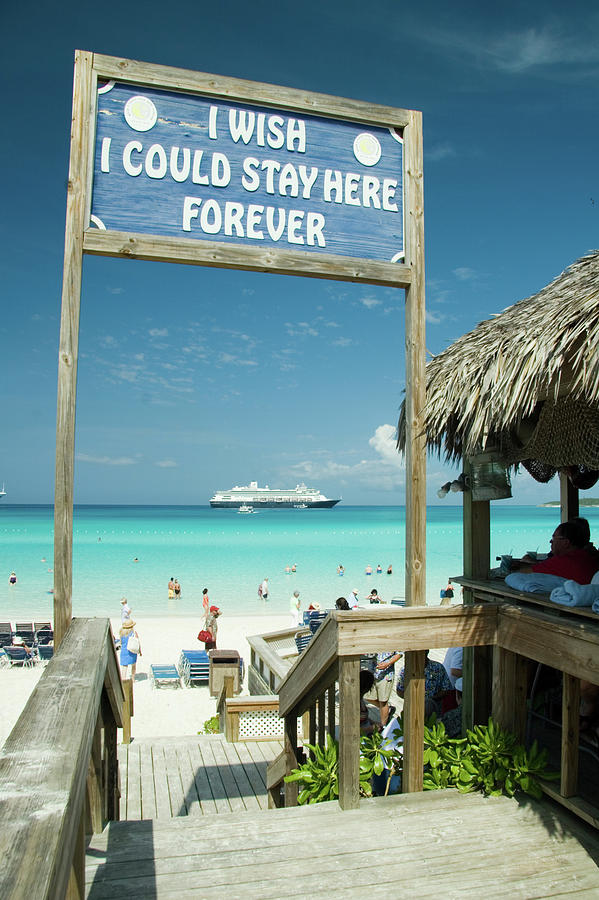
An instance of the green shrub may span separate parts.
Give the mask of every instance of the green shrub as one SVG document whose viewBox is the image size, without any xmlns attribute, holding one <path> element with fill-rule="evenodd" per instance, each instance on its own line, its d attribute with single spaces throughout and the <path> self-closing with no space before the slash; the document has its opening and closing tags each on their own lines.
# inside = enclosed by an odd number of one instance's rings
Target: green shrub
<svg viewBox="0 0 599 900">
<path fill-rule="evenodd" d="M 560 776 L 547 770 L 547 750 L 539 751 L 536 740 L 528 752 L 513 734 L 501 728 L 490 718 L 487 725 L 468 730 L 466 738 L 451 739 L 446 736 L 444 724 L 433 721 L 426 726 L 424 732 L 424 791 L 453 787 L 464 793 L 478 790 L 489 796 L 513 795 L 518 789 L 538 799 L 542 794 L 540 780 L 552 780 Z"/>
<path fill-rule="evenodd" d="M 216 734 L 220 732 L 219 723 L 219 715 L 215 715 L 210 718 L 204 722 L 203 727 L 203 732 L 199 732 L 197 733 L 212 734 Z"/>
<path fill-rule="evenodd" d="M 496 796 L 503 794 L 513 796 L 518 789 L 538 799 L 541 795 L 540 780 L 552 780 L 560 776 L 547 770 L 547 750 L 539 751 L 536 740 L 528 752 L 513 734 L 502 729 L 490 719 L 486 726 L 477 726 L 463 738 L 452 739 L 447 736 L 444 725 L 433 716 L 424 728 L 424 791 L 454 787 L 461 792 L 482 791 L 485 795 Z M 285 777 L 285 782 L 297 782 L 302 786 L 297 799 L 299 805 L 310 804 L 338 799 L 338 744 L 327 734 L 326 747 L 304 744 L 313 756 Z M 370 782 L 373 775 L 380 775 L 385 768 L 394 774 L 402 774 L 403 757 L 398 750 L 388 748 L 380 733 L 360 737 L 360 795 L 371 796 Z M 399 718 L 399 730 L 393 737 L 399 738 L 403 731 L 403 717 Z"/>
</svg>

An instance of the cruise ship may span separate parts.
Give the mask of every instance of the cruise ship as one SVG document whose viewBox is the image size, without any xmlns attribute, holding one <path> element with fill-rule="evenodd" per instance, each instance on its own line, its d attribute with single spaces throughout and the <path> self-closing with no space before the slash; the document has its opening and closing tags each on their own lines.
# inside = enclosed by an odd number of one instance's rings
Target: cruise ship
<svg viewBox="0 0 599 900">
<path fill-rule="evenodd" d="M 267 486 L 259 487 L 257 482 L 250 482 L 249 486 L 236 486 L 228 490 L 216 491 L 210 502 L 211 507 L 224 508 L 238 508 L 242 506 L 250 506 L 255 509 L 266 508 L 333 508 L 341 499 L 329 499 L 317 489 L 309 488 L 304 484 L 298 484 L 295 488 L 283 489 L 272 489 Z"/>
</svg>

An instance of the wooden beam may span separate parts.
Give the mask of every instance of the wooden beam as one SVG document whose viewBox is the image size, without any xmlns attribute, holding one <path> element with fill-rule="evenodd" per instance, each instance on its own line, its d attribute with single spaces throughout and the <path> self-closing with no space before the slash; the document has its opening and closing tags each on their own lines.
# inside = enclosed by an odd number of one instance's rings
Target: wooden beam
<svg viewBox="0 0 599 900">
<path fill-rule="evenodd" d="M 284 750 L 286 757 L 286 774 L 288 774 L 298 765 L 297 752 L 297 717 L 294 715 L 286 715 L 284 722 Z M 297 806 L 298 788 L 297 782 L 285 783 L 285 807 Z"/>
<path fill-rule="evenodd" d="M 502 727 L 516 735 L 519 741 L 524 741 L 526 731 L 527 697 L 527 670 L 526 661 L 523 657 L 504 648 L 496 646 L 493 650 L 493 702 L 492 709 L 493 719 Z"/>
<path fill-rule="evenodd" d="M 285 274 L 396 287 L 406 287 L 413 276 L 410 268 L 400 264 L 333 255 L 325 255 L 297 252 L 280 248 L 261 248 L 211 241 L 102 230 L 91 228 L 85 232 L 83 249 L 86 254 L 211 267 L 279 274 Z"/>
<path fill-rule="evenodd" d="M 505 604 L 499 609 L 497 639 L 499 645 L 521 655 L 599 685 L 599 626 L 583 620 L 574 620 L 558 619 L 552 615 L 533 608 L 525 609 Z"/>
<path fill-rule="evenodd" d="M 409 123 L 409 111 L 403 109 L 280 86 L 132 60 L 95 53 L 93 57 L 94 70 L 99 77 L 125 82 L 187 92 L 285 109 L 381 126 L 402 128 Z"/>
<path fill-rule="evenodd" d="M 319 628 L 307 647 L 299 656 L 284 678 L 279 687 L 279 709 L 282 716 L 292 711 L 306 696 L 311 689 L 319 685 L 320 681 L 330 668 L 335 665 L 337 656 L 337 622 L 335 613 L 331 613 Z M 301 714 L 308 706 L 304 703 L 297 714 Z M 327 688 L 326 683 L 321 689 Z"/>
<path fill-rule="evenodd" d="M 57 649 L 69 626 L 72 615 L 72 540 L 76 389 L 83 241 L 83 231 L 87 224 L 90 169 L 92 158 L 92 134 L 96 95 L 91 53 L 76 51 L 75 62 L 71 133 L 71 147 L 68 184 L 58 370 L 54 528 L 54 641 Z"/>
<path fill-rule="evenodd" d="M 318 743 L 320 746 L 324 746 L 326 742 L 326 724 L 325 701 L 325 694 L 323 691 L 317 700 L 317 719 L 318 739 Z"/>
<path fill-rule="evenodd" d="M 487 647 L 465 647 L 463 661 L 462 723 L 464 729 L 471 728 L 476 724 L 486 723 L 491 711 L 492 651 Z M 464 575 L 470 578 L 487 578 L 490 567 L 490 501 L 473 501 L 470 491 L 465 491 L 463 495 L 463 547 Z M 464 590 L 464 601 L 465 605 L 473 605 L 474 595 L 468 590 Z M 470 475 L 470 465 L 464 460 L 464 473 Z"/>
<path fill-rule="evenodd" d="M 420 650 L 415 652 L 406 652 L 405 657 L 404 682 L 404 741 L 402 793 L 422 791 L 423 781 L 424 719 L 425 687 L 424 674 L 426 658 L 426 650 Z"/>
<path fill-rule="evenodd" d="M 336 614 L 338 623 L 338 650 L 340 656 L 370 653 L 379 650 L 414 650 L 453 646 L 474 646 L 494 644 L 496 640 L 497 606 L 490 604 L 481 604 L 471 607 L 456 606 L 452 607 L 400 608 L 379 607 Z"/>
<path fill-rule="evenodd" d="M 341 659 L 339 670 L 339 803 L 342 809 L 358 808 L 359 804 L 360 733 L 360 704 L 359 683 L 360 661 L 359 657 Z"/>
<path fill-rule="evenodd" d="M 327 722 L 328 734 L 333 738 L 335 737 L 336 717 L 336 713 L 335 682 L 326 690 L 327 700 Z"/>
<path fill-rule="evenodd" d="M 563 678 L 562 701 L 561 773 L 560 795 L 567 798 L 576 795 L 578 782 L 579 740 L 580 694 L 580 680 L 564 672 Z"/>
<path fill-rule="evenodd" d="M 424 409 L 426 401 L 425 348 L 425 281 L 422 116 L 420 112 L 410 111 L 408 124 L 404 132 L 405 142 L 405 156 L 404 177 L 405 187 L 406 261 L 412 269 L 412 281 L 406 291 L 405 333 L 406 399 L 406 568 L 405 589 L 407 606 L 426 606 L 426 441 Z"/>
<path fill-rule="evenodd" d="M 560 521 L 564 522 L 579 516 L 579 491 L 571 482 L 564 471 L 559 471 L 560 495 Z"/>
</svg>

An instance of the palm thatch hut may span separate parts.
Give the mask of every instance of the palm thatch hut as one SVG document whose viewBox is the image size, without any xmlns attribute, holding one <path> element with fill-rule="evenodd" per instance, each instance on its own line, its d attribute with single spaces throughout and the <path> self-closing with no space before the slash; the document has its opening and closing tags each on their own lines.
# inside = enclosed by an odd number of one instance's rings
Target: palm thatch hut
<svg viewBox="0 0 599 900">
<path fill-rule="evenodd" d="M 452 464 L 485 453 L 509 468 L 521 463 L 537 480 L 547 481 L 558 471 L 567 472 L 573 484 L 586 489 L 597 480 L 588 472 L 599 470 L 599 257 L 599 251 L 594 251 L 575 262 L 540 292 L 513 305 L 465 334 L 428 364 L 426 382 L 427 399 L 424 414 L 427 445 Z M 405 409 L 402 405 L 398 433 L 398 448 L 403 451 L 405 444 Z"/>
</svg>

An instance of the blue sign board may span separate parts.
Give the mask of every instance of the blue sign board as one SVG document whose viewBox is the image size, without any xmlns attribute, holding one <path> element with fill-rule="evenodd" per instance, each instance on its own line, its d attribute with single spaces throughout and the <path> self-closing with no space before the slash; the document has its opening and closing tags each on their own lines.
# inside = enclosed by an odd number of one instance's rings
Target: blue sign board
<svg viewBox="0 0 599 900">
<path fill-rule="evenodd" d="M 404 262 L 403 191 L 403 140 L 398 130 L 263 107 L 195 95 L 111 82 L 99 87 L 91 216 L 91 227 L 114 231 L 214 241 L 258 247 L 347 256 L 387 262 Z"/>
</svg>

